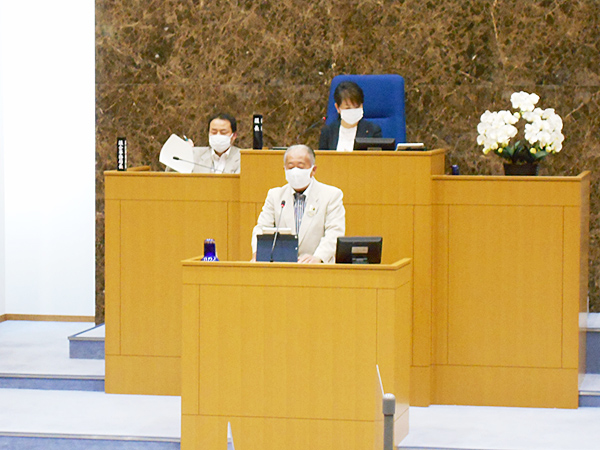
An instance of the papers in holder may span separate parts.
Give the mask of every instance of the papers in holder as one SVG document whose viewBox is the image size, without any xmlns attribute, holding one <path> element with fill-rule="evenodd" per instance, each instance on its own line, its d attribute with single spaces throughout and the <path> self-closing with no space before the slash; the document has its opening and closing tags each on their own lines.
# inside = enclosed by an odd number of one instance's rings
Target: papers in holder
<svg viewBox="0 0 600 450">
<path fill-rule="evenodd" d="M 277 227 L 263 227 L 262 230 L 263 234 L 273 234 L 277 231 Z M 280 227 L 278 233 L 280 234 L 284 234 L 288 235 L 292 234 L 292 232 L 291 228 L 286 228 Z"/>
<path fill-rule="evenodd" d="M 162 147 L 160 154 L 159 161 L 163 164 L 180 173 L 192 173 L 194 166 L 193 147 L 186 141 L 175 134 L 172 134 Z M 173 159 L 175 157 L 179 158 L 180 160 Z"/>
<path fill-rule="evenodd" d="M 396 151 L 425 151 L 426 149 L 423 143 L 398 143 L 396 149 Z"/>
</svg>

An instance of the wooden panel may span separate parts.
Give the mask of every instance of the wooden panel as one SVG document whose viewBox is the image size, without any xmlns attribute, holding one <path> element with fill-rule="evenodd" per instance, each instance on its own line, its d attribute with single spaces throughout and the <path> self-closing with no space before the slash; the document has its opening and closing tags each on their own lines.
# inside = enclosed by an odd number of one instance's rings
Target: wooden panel
<svg viewBox="0 0 600 450">
<path fill-rule="evenodd" d="M 121 294 L 121 355 L 136 355 L 179 356 L 181 352 L 181 274 L 180 261 L 187 257 L 203 254 L 203 241 L 207 238 L 214 238 L 217 243 L 217 253 L 222 247 L 226 253 L 227 231 L 227 203 L 214 202 L 209 205 L 202 205 L 195 202 L 145 202 L 123 201 L 121 217 Z"/>
<path fill-rule="evenodd" d="M 562 275 L 563 225 L 562 208 L 525 207 L 454 206 L 450 210 L 449 239 L 449 279 L 448 360 L 450 364 L 515 366 L 522 367 L 561 367 L 562 303 Z"/>
<path fill-rule="evenodd" d="M 116 356 L 106 355 L 106 373 L 112 375 L 105 380 L 105 392 L 113 394 L 163 395 L 176 396 L 181 395 L 181 370 L 179 357 L 163 357 L 149 356 L 145 357 L 135 356 Z"/>
<path fill-rule="evenodd" d="M 199 355 L 199 331 L 200 319 L 199 315 L 200 299 L 200 287 L 193 285 L 184 285 L 182 301 L 183 305 L 182 310 L 182 355 Z M 199 414 L 199 387 L 198 383 L 199 365 L 199 361 L 197 357 L 181 358 L 181 371 L 187 375 L 182 378 L 182 387 L 181 391 L 182 403 L 182 414 Z"/>
<path fill-rule="evenodd" d="M 329 151 L 316 151 L 317 180 L 338 187 L 344 191 L 344 201 L 350 204 L 378 204 L 385 205 L 402 204 L 406 205 L 417 204 L 429 204 L 431 200 L 430 176 L 434 173 L 443 173 L 444 152 L 440 150 L 428 152 L 363 152 L 341 153 Z M 283 151 L 242 151 L 242 159 L 246 167 L 260 167 L 261 171 L 242 172 L 240 198 L 242 202 L 256 202 L 264 199 L 269 188 L 285 185 L 283 166 Z"/>
<path fill-rule="evenodd" d="M 589 231 L 590 209 L 590 173 L 586 172 L 581 185 L 581 199 L 580 222 L 579 228 L 580 236 L 579 275 L 579 322 L 580 326 L 579 335 L 579 375 L 580 387 L 586 372 L 586 338 L 587 334 L 585 329 L 587 325 L 588 303 L 589 257 Z"/>
<path fill-rule="evenodd" d="M 398 332 L 396 328 L 402 323 L 397 323 L 397 313 L 396 291 L 391 289 L 380 289 L 376 291 L 377 295 L 377 306 L 376 310 L 377 318 L 377 345 L 376 362 L 379 367 L 379 372 L 384 390 L 387 389 L 391 392 L 396 392 L 395 386 L 396 374 L 396 358 L 398 357 L 401 346 L 401 342 L 396 339 Z M 390 340 L 389 336 L 395 336 Z"/>
<path fill-rule="evenodd" d="M 376 296 L 374 290 L 354 289 L 263 287 L 205 286 L 201 287 L 200 314 L 200 356 L 199 377 L 200 413 L 207 414 L 217 411 L 224 415 L 362 420 L 372 420 L 372 387 L 373 372 L 376 362 Z"/>
<path fill-rule="evenodd" d="M 243 150 L 241 152 L 242 169 L 240 180 L 240 194 L 239 198 L 241 203 L 263 203 L 267 195 L 268 190 L 274 187 L 286 185 L 283 161 L 283 151 L 265 151 Z"/>
<path fill-rule="evenodd" d="M 236 202 L 227 202 L 227 232 L 226 247 L 224 248 L 225 243 L 219 243 L 219 251 L 218 258 L 225 260 L 241 260 L 240 245 L 240 205 Z M 245 236 L 244 237 L 243 241 L 246 241 Z M 224 249 L 227 252 L 223 253 Z"/>
<path fill-rule="evenodd" d="M 432 295 L 434 299 L 432 307 L 432 359 L 435 364 L 444 364 L 448 363 L 448 285 L 449 263 L 448 259 L 449 243 L 449 239 L 448 235 L 449 231 L 449 207 L 445 205 L 433 206 L 433 222 L 435 226 L 432 231 L 433 236 L 432 277 Z"/>
<path fill-rule="evenodd" d="M 233 260 L 244 261 L 250 261 L 252 255 L 251 238 L 253 229 L 257 222 L 258 216 L 259 215 L 266 197 L 266 193 L 260 205 L 253 203 L 240 203 L 240 220 L 238 230 L 239 237 L 238 250 L 238 258 Z"/>
<path fill-rule="evenodd" d="M 396 289 L 395 298 L 395 330 L 394 334 L 395 346 L 395 369 L 394 374 L 395 378 L 392 390 L 396 398 L 396 414 L 399 415 L 408 410 L 410 403 L 410 382 L 411 374 L 410 370 L 411 358 L 411 345 L 413 333 L 411 322 L 413 302 L 412 296 L 413 292 L 412 284 L 410 281 Z"/>
<path fill-rule="evenodd" d="M 346 214 L 346 236 L 383 236 L 382 263 L 389 264 L 403 258 L 413 258 L 413 206 L 365 205 L 345 204 Z"/>
<path fill-rule="evenodd" d="M 236 450 L 250 450 L 254 449 L 267 450 L 329 450 L 339 448 L 349 450 L 374 449 L 374 423 L 369 421 L 314 420 L 267 418 L 254 418 L 230 416 L 219 417 L 213 416 L 190 416 L 184 415 L 182 419 L 182 436 L 189 436 L 190 439 L 182 439 L 181 450 L 212 449 L 226 448 L 227 422 L 231 423 L 233 438 Z"/>
<path fill-rule="evenodd" d="M 577 232 L 580 227 L 580 208 L 574 207 L 565 207 L 564 212 L 563 238 L 564 246 L 563 256 L 564 264 L 562 294 L 563 300 L 562 347 L 562 367 L 579 369 L 579 303 L 568 299 L 578 299 L 580 292 L 580 273 L 581 233 Z"/>
<path fill-rule="evenodd" d="M 414 285 L 413 328 L 412 364 L 416 366 L 425 366 L 431 363 L 432 294 L 431 264 L 432 258 L 432 210 L 430 206 L 416 206 L 414 213 L 414 245 L 413 270 L 414 276 L 413 281 Z"/>
<path fill-rule="evenodd" d="M 108 200 L 105 205 L 105 354 L 119 355 L 121 351 L 121 242 L 120 236 L 121 234 L 121 205 L 120 201 L 112 201 Z M 107 379 L 111 377 L 108 373 Z"/>
<path fill-rule="evenodd" d="M 451 404 L 482 406 L 501 406 L 524 407 L 553 408 L 578 408 L 578 378 L 577 369 L 552 369 L 530 368 L 447 366 L 435 367 L 436 375 L 434 381 L 435 395 L 433 401 L 438 404 Z"/>
<path fill-rule="evenodd" d="M 408 412 L 411 292 L 411 261 L 404 261 L 388 266 L 341 266 L 232 263 L 208 263 L 184 261 L 185 280 L 184 299 L 182 433 L 181 448 L 214 448 L 225 441 L 227 422 L 231 422 L 236 448 L 325 448 L 343 446 L 348 449 L 381 448 L 381 389 L 374 394 L 375 364 L 380 362 L 386 382 L 386 392 L 393 392 L 397 399 L 396 443 L 408 432 Z M 368 274 L 376 280 L 367 283 L 370 287 L 355 286 L 360 273 Z M 285 267 L 295 273 L 291 276 L 279 276 L 277 271 Z M 385 278 L 398 278 L 395 283 Z M 260 271 L 270 276 L 259 276 Z"/>
<path fill-rule="evenodd" d="M 469 204 L 474 205 L 526 205 L 549 206 L 579 206 L 581 202 L 580 188 L 581 178 L 587 175 L 583 174 L 578 177 L 543 177 L 469 176 L 436 176 L 432 177 L 435 202 L 438 204 L 465 205 Z"/>
<path fill-rule="evenodd" d="M 163 200 L 186 201 L 239 201 L 239 181 L 240 175 L 214 174 L 186 174 L 158 172 L 128 172 L 106 171 L 105 176 L 105 200 Z"/>
<path fill-rule="evenodd" d="M 372 288 L 393 289 L 410 282 L 412 275 L 409 270 L 400 270 L 400 274 L 396 276 L 388 276 L 404 267 L 411 268 L 411 259 L 403 259 L 393 264 L 387 265 L 311 264 L 279 263 L 221 262 L 203 262 L 198 259 L 184 260 L 183 282 L 187 284 L 206 284 L 230 286 L 278 286 L 283 285 L 291 287 Z M 202 272 L 196 269 L 202 266 Z M 244 268 L 243 272 L 240 267 Z"/>
<path fill-rule="evenodd" d="M 38 321 L 61 322 L 94 322 L 94 316 L 83 316 L 61 315 L 51 315 L 29 314 L 5 314 L 0 316 L 0 322 L 5 321 Z"/>
<path fill-rule="evenodd" d="M 410 406 L 419 406 L 424 407 L 429 406 L 432 402 L 431 394 L 432 390 L 431 381 L 432 383 L 431 366 L 420 367 L 416 366 L 411 366 L 410 371 Z"/>
</svg>

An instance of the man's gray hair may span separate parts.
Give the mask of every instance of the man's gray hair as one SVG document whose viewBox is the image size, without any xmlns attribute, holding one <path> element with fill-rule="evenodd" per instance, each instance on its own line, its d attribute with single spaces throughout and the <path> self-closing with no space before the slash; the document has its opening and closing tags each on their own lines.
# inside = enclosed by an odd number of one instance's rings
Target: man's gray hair
<svg viewBox="0 0 600 450">
<path fill-rule="evenodd" d="M 313 149 L 306 145 L 300 144 L 296 145 L 293 145 L 287 148 L 287 150 L 285 151 L 283 159 L 284 159 L 284 165 L 285 165 L 288 152 L 292 151 L 293 150 L 302 149 L 308 154 L 311 165 L 312 166 L 316 165 L 315 164 L 315 154 Z"/>
</svg>

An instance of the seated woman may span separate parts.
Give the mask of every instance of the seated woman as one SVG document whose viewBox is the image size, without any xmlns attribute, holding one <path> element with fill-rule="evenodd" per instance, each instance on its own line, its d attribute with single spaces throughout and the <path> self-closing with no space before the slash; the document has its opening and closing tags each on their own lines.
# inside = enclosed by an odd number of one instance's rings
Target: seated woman
<svg viewBox="0 0 600 450">
<path fill-rule="evenodd" d="M 339 114 L 338 119 L 329 125 L 325 125 L 321 132 L 319 144 L 319 149 L 323 150 L 354 151 L 354 146 L 355 138 L 370 137 L 382 137 L 381 128 L 374 123 L 363 119 L 363 111 L 364 95 L 362 90 L 356 83 L 349 81 L 344 81 L 337 86 L 334 92 L 335 107 Z"/>
</svg>

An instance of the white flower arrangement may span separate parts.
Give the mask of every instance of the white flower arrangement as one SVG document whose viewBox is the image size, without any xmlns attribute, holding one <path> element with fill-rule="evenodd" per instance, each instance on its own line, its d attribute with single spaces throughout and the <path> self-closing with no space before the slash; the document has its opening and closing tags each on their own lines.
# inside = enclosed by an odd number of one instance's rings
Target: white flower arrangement
<svg viewBox="0 0 600 450">
<path fill-rule="evenodd" d="M 563 123 L 561 117 L 551 108 L 545 110 L 535 106 L 539 100 L 539 95 L 523 92 L 518 92 L 511 95 L 511 103 L 516 112 L 512 112 L 504 110 L 496 112 L 485 111 L 482 115 L 477 129 L 478 133 L 477 143 L 483 146 L 483 153 L 487 155 L 491 151 L 513 163 L 534 163 L 539 161 L 549 154 L 557 153 L 561 151 L 564 138 L 562 131 Z M 511 140 L 519 134 L 517 126 L 521 120 L 526 122 L 523 129 L 523 138 L 511 144 Z"/>
</svg>

